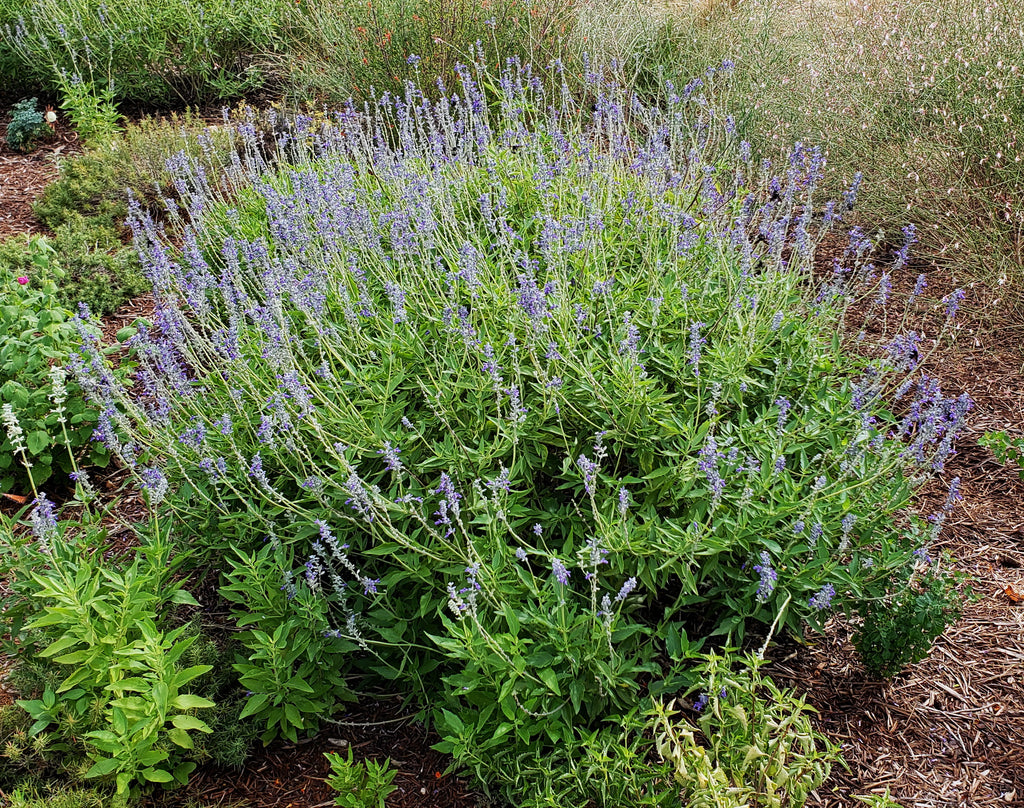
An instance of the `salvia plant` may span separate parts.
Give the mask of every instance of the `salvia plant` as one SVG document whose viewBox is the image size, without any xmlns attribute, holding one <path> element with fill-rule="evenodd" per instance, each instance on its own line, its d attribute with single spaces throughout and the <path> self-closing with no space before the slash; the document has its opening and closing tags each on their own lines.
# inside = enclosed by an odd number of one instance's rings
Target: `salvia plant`
<svg viewBox="0 0 1024 808">
<path fill-rule="evenodd" d="M 167 232 L 136 204 L 130 217 L 142 265 L 153 286 L 157 315 L 130 342 L 137 366 L 131 388 L 117 382 L 81 311 L 82 346 L 73 362 L 77 381 L 100 410 L 97 437 L 133 471 L 153 505 L 175 518 L 199 559 L 245 558 L 266 543 L 287 548 L 280 586 L 306 610 L 311 595 L 330 605 L 306 631 L 341 644 L 340 673 L 361 671 L 403 682 L 434 710 L 448 750 L 467 761 L 492 742 L 494 765 L 474 759 L 478 775 L 504 782 L 522 804 L 556 804 L 567 795 L 529 796 L 516 771 L 553 760 L 640 703 L 641 690 L 670 692 L 693 680 L 684 663 L 706 638 L 739 643 L 748 630 L 800 632 L 837 606 L 882 601 L 895 574 L 913 584 L 914 558 L 941 526 L 908 543 L 899 516 L 916 484 L 943 467 L 970 406 L 920 371 L 919 334 L 885 332 L 900 317 L 877 316 L 880 340 L 854 356 L 843 351 L 840 323 L 854 297 L 870 315 L 884 315 L 897 305 L 864 233 L 851 231 L 848 249 L 822 283 L 812 277 L 815 245 L 854 204 L 858 181 L 839 202 L 817 205 L 814 194 L 824 164 L 820 152 L 798 143 L 780 166 L 756 163 L 715 99 L 733 66 L 727 61 L 649 105 L 619 88 L 608 72 L 588 64 L 586 106 L 513 58 L 495 78 L 480 64 L 459 68 L 456 83 L 431 102 L 415 87 L 341 110 L 327 123 L 300 117 L 281 123 L 271 144 L 251 119 L 227 120 L 234 142 L 232 165 L 217 177 L 184 153 L 170 161 L 176 194 L 167 201 Z M 945 302 L 951 319 L 960 297 Z"/>
</svg>

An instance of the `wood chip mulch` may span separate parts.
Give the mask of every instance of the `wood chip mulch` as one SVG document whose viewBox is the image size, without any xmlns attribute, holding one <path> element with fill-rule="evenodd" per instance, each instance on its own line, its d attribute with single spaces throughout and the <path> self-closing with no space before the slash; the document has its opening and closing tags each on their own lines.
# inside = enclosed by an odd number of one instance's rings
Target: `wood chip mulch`
<svg viewBox="0 0 1024 808">
<path fill-rule="evenodd" d="M 369 700 L 352 709 L 310 741 L 297 744 L 278 742 L 251 758 L 240 772 L 230 774 L 214 768 L 198 770 L 191 778 L 188 786 L 152 803 L 155 808 L 180 808 L 198 802 L 210 808 L 224 806 L 256 808 L 326 808 L 334 805 L 332 791 L 323 781 L 331 773 L 325 752 L 335 752 L 346 758 L 350 747 L 355 761 L 370 759 L 381 763 L 388 760 L 397 773 L 393 782 L 395 790 L 387 800 L 388 808 L 478 808 L 480 802 L 461 778 L 445 773 L 451 759 L 429 748 L 440 739 L 427 730 L 394 699 Z"/>
<path fill-rule="evenodd" d="M 919 495 L 917 508 L 923 515 L 940 509 L 952 478 L 960 476 L 962 499 L 950 514 L 935 550 L 949 550 L 958 569 L 970 574 L 976 601 L 967 603 L 962 619 L 939 638 L 929 657 L 887 682 L 872 681 L 857 658 L 842 620 L 833 620 L 825 637 L 809 638 L 808 646 L 779 645 L 768 673 L 802 692 L 819 712 L 817 727 L 842 746 L 850 771 L 837 767 L 812 804 L 824 808 L 854 805 L 853 795 L 888 792 L 907 808 L 993 808 L 1011 805 L 1024 806 L 1024 485 L 1016 467 L 1003 466 L 978 441 L 987 430 L 1024 434 L 1024 358 L 1020 342 L 1022 324 L 1013 307 L 992 290 L 972 284 L 960 315 L 956 342 L 933 343 L 924 370 L 941 381 L 947 396 L 967 392 L 975 401 L 966 432 L 940 478 L 929 483 Z M 893 278 L 893 299 L 906 298 L 920 272 L 927 274 L 932 311 L 919 314 L 909 326 L 923 333 L 925 346 L 941 331 L 941 298 L 955 288 L 949 269 L 913 263 Z"/>
<path fill-rule="evenodd" d="M 60 157 L 80 153 L 82 149 L 77 133 L 58 115 L 54 133 L 28 154 L 11 150 L 6 141 L 7 126 L 10 120 L 10 112 L 5 108 L 0 114 L 0 241 L 15 235 L 45 232 L 43 228 L 34 215 L 31 206 L 48 183 L 57 177 L 57 161 Z"/>
</svg>

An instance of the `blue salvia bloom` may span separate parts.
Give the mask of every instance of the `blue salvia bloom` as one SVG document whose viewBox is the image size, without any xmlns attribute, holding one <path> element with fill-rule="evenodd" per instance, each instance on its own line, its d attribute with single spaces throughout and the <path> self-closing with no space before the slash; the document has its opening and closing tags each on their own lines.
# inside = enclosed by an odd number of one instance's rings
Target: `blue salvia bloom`
<svg viewBox="0 0 1024 808">
<path fill-rule="evenodd" d="M 702 692 L 694 703 L 692 708 L 699 713 L 704 710 L 709 702 L 709 697 L 706 692 Z"/>
<path fill-rule="evenodd" d="M 563 562 L 556 557 L 552 559 L 552 572 L 557 581 L 561 584 L 564 585 L 568 583 L 570 576 L 570 572 Z"/>
<path fill-rule="evenodd" d="M 350 496 L 345 502 L 354 511 L 363 516 L 366 521 L 373 522 L 374 516 L 372 502 L 363 482 L 353 470 L 344 485 Z"/>
<path fill-rule="evenodd" d="M 759 574 L 760 578 L 759 585 L 756 594 L 756 598 L 759 603 L 765 603 L 771 595 L 775 588 L 778 577 L 776 572 L 771 565 L 771 558 L 767 551 L 760 552 L 760 564 L 754 565 L 753 570 Z"/>
<path fill-rule="evenodd" d="M 779 410 L 777 421 L 777 432 L 781 434 L 784 431 L 789 412 L 791 408 L 790 402 L 785 397 L 780 397 L 774 402 Z"/>
<path fill-rule="evenodd" d="M 925 275 L 923 273 L 918 275 L 915 284 L 908 302 L 912 302 L 915 298 L 919 297 L 927 286 Z"/>
<path fill-rule="evenodd" d="M 830 583 L 826 583 L 817 593 L 810 598 L 809 602 L 809 606 L 815 610 L 820 612 L 829 609 L 836 594 L 834 586 Z"/>
<path fill-rule="evenodd" d="M 143 489 L 147 491 L 151 504 L 156 505 L 162 502 L 168 490 L 168 482 L 162 471 L 156 467 L 150 467 L 142 470 L 140 474 Z"/>
<path fill-rule="evenodd" d="M 845 551 L 849 545 L 851 532 L 856 521 L 856 516 L 852 513 L 848 513 L 842 518 L 841 523 L 842 532 L 841 535 L 841 541 L 839 547 L 840 551 Z"/>
<path fill-rule="evenodd" d="M 793 526 L 793 531 L 794 535 L 799 535 L 803 533 L 805 529 L 805 522 L 802 520 L 798 520 Z"/>
<path fill-rule="evenodd" d="M 863 177 L 862 172 L 857 172 L 854 176 L 853 180 L 849 189 L 843 193 L 843 200 L 847 210 L 852 210 L 854 206 L 856 199 Z"/>
<path fill-rule="evenodd" d="M 822 537 L 824 530 L 822 523 L 816 521 L 811 528 L 808 544 L 810 550 L 814 550 L 818 542 Z"/>
<path fill-rule="evenodd" d="M 909 224 L 902 229 L 904 236 L 904 241 L 901 247 L 895 254 L 895 259 L 893 267 L 893 272 L 906 265 L 908 259 L 911 246 L 917 241 L 916 233 L 916 229 L 913 224 Z M 915 291 L 913 296 L 916 297 L 920 292 Z"/>
<path fill-rule="evenodd" d="M 582 454 L 577 459 L 577 465 L 583 475 L 584 486 L 588 495 L 593 496 L 595 492 L 595 484 L 599 467 L 596 463 Z"/>
<path fill-rule="evenodd" d="M 596 569 L 599 565 L 608 563 L 606 557 L 610 551 L 602 546 L 598 537 L 591 537 L 587 539 L 586 546 L 588 551 L 587 558 L 591 568 Z M 588 581 L 591 575 L 587 575 Z"/>
<path fill-rule="evenodd" d="M 638 583 L 636 577 L 630 577 L 621 587 L 615 599 L 618 603 L 624 601 L 636 588 Z"/>
<path fill-rule="evenodd" d="M 482 364 L 482 368 L 490 377 L 496 387 L 503 386 L 504 381 L 501 375 L 501 366 L 496 362 L 495 353 L 493 348 L 489 343 L 484 345 L 483 352 L 485 360 Z"/>
<path fill-rule="evenodd" d="M 774 462 L 773 470 L 773 474 L 777 475 L 782 473 L 785 469 L 786 465 L 786 459 L 784 455 L 779 455 Z"/>
<path fill-rule="evenodd" d="M 639 329 L 633 321 L 632 317 L 632 313 L 627 311 L 624 315 L 625 336 L 619 345 L 619 353 L 628 357 L 635 365 L 638 364 L 639 358 L 641 351 L 639 346 L 640 338 L 640 333 Z"/>
<path fill-rule="evenodd" d="M 720 455 L 718 451 L 717 444 L 713 436 L 709 435 L 699 454 L 698 469 L 704 473 L 712 496 L 712 510 L 720 501 L 724 492 L 725 482 L 720 473 L 718 463 Z"/>
<path fill-rule="evenodd" d="M 624 487 L 620 487 L 618 497 L 618 509 L 621 516 L 624 516 L 628 513 L 630 501 L 630 496 L 628 490 Z"/>
<path fill-rule="evenodd" d="M 516 558 L 520 561 L 524 561 L 527 559 L 528 555 L 525 549 L 521 547 L 517 547 L 515 554 Z"/>
<path fill-rule="evenodd" d="M 508 494 L 511 488 L 510 479 L 510 470 L 501 465 L 499 476 L 487 481 L 487 486 L 493 492 L 502 492 Z"/>
<path fill-rule="evenodd" d="M 771 324 L 771 331 L 778 331 L 781 326 L 784 319 L 784 312 L 778 311 L 773 317 Z"/>
<path fill-rule="evenodd" d="M 406 295 L 403 289 L 397 284 L 389 282 L 385 284 L 385 290 L 392 305 L 393 311 L 393 323 L 400 324 L 406 321 L 407 317 L 406 304 Z"/>
<path fill-rule="evenodd" d="M 377 454 L 383 455 L 386 468 L 395 473 L 401 473 L 404 467 L 399 457 L 400 449 L 392 446 L 391 442 L 385 442 L 383 449 L 377 450 Z"/>
<path fill-rule="evenodd" d="M 50 554 L 53 542 L 57 538 L 58 532 L 57 514 L 54 506 L 42 492 L 37 499 L 31 517 L 32 532 L 38 541 L 41 549 L 45 554 Z"/>
<path fill-rule="evenodd" d="M 892 289 L 891 278 L 889 273 L 883 273 L 879 282 L 879 286 L 878 295 L 876 299 L 876 303 L 881 306 L 885 306 L 888 302 Z"/>
<path fill-rule="evenodd" d="M 962 289 L 958 289 L 943 298 L 942 302 L 945 306 L 946 315 L 948 320 L 952 320 L 956 315 L 959 309 L 960 305 L 966 297 L 966 292 Z"/>
<path fill-rule="evenodd" d="M 949 513 L 952 509 L 956 502 L 962 499 L 960 492 L 960 476 L 953 479 L 950 483 L 948 494 L 942 508 L 944 512 Z"/>
</svg>

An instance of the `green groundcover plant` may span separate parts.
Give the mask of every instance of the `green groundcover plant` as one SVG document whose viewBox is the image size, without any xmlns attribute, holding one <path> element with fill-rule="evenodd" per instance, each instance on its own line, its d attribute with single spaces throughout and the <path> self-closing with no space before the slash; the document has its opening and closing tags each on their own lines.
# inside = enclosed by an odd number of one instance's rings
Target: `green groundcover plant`
<svg viewBox="0 0 1024 808">
<path fill-rule="evenodd" d="M 171 604 L 199 605 L 173 576 L 184 555 L 172 562 L 166 534 L 156 530 L 131 559 L 120 563 L 104 557 L 106 533 L 87 506 L 96 496 L 84 474 L 75 485 L 80 503 L 88 509 L 79 523 L 58 520 L 57 508 L 41 493 L 32 514 L 32 534 L 3 533 L 3 572 L 13 595 L 5 605 L 2 618 L 8 631 L 4 649 L 19 664 L 51 665 L 52 681 L 18 703 L 33 720 L 27 736 L 43 740 L 43 747 L 65 754 L 64 766 L 83 780 L 113 781 L 119 801 L 138 794 L 141 785 L 184 781 L 197 764 L 185 755 L 195 746 L 189 732 L 210 733 L 210 728 L 194 711 L 215 706 L 213 702 L 192 693 L 189 685 L 211 669 L 211 665 L 188 665 L 181 662 L 198 635 L 187 633 L 187 624 L 171 629 L 165 622 Z M 74 762 L 86 761 L 76 773 Z"/>
<path fill-rule="evenodd" d="M 0 492 L 34 492 L 58 470 L 65 475 L 77 472 L 79 458 L 91 465 L 105 465 L 110 457 L 105 447 L 91 440 L 98 413 L 82 396 L 80 388 L 68 375 L 65 366 L 69 352 L 77 342 L 81 328 L 72 322 L 72 313 L 57 301 L 57 281 L 64 274 L 54 262 L 55 251 L 45 238 L 33 236 L 25 243 L 25 264 L 17 271 L 0 261 L 0 331 L 6 336 L 0 350 L 0 425 L 3 429 L 0 445 Z"/>
<path fill-rule="evenodd" d="M 75 377 L 100 411 L 97 436 L 134 472 L 152 502 L 186 536 L 197 564 L 239 558 L 228 578 L 236 604 L 268 599 L 255 562 L 263 546 L 279 548 L 280 592 L 313 620 L 250 631 L 249 660 L 238 667 L 253 683 L 295 672 L 291 696 L 266 715 L 268 730 L 306 727 L 303 710 L 322 697 L 288 647 L 334 654 L 336 674 L 383 678 L 411 695 L 438 723 L 446 750 L 518 805 L 607 804 L 662 804 L 675 790 L 645 767 L 649 749 L 621 729 L 652 698 L 698 684 L 703 674 L 691 662 L 702 645 L 818 626 L 836 605 L 884 604 L 894 575 L 918 587 L 920 558 L 943 524 L 938 516 L 922 536 L 900 526 L 914 486 L 943 467 L 971 405 L 920 372 L 920 334 L 892 331 L 893 308 L 930 304 L 920 283 L 909 301 L 892 301 L 889 273 L 869 261 L 873 245 L 858 229 L 824 283 L 811 278 L 815 244 L 855 203 L 857 181 L 838 203 L 814 204 L 824 158 L 798 143 L 780 167 L 756 163 L 715 97 L 734 66 L 726 61 L 649 106 L 590 64 L 584 77 L 593 105 L 577 106 L 555 63 L 547 80 L 514 59 L 495 77 L 478 61 L 431 103 L 412 85 L 319 123 L 301 116 L 282 125 L 272 166 L 253 118 L 233 124 L 234 164 L 216 181 L 185 153 L 170 162 L 179 190 L 166 215 L 182 235 L 173 243 L 138 205 L 132 214 L 137 250 L 156 297 L 156 320 L 130 341 L 137 366 L 130 389 L 114 378 L 84 317 Z M 838 334 L 854 297 L 876 319 L 880 338 L 860 358 L 843 352 Z M 904 263 L 915 233 L 910 228 L 893 261 Z M 578 780 L 582 748 L 596 776 Z M 941 301 L 951 322 L 963 293 Z M 930 641 L 944 621 L 920 626 Z"/>
</svg>

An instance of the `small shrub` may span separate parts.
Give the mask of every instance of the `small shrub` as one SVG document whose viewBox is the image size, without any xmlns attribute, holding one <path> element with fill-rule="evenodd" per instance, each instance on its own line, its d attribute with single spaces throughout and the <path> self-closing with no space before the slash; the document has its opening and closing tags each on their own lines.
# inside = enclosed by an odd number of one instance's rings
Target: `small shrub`
<svg viewBox="0 0 1024 808">
<path fill-rule="evenodd" d="M 174 580 L 167 542 L 157 533 L 144 544 L 131 563 L 118 564 L 104 560 L 104 532 L 93 522 L 58 521 L 55 507 L 42 495 L 31 514 L 32 534 L 27 537 L 6 537 L 4 576 L 15 593 L 2 614 L 9 633 L 6 651 L 17 659 L 42 659 L 62 672 L 60 684 L 17 702 L 33 720 L 28 736 L 49 732 L 70 754 L 89 758 L 81 777 L 112 780 L 121 799 L 150 783 L 184 782 L 195 765 L 179 751 L 193 748 L 190 731 L 209 732 L 208 726 L 193 713 L 214 703 L 188 692 L 187 685 L 208 670 L 209 666 L 182 667 L 177 664 L 194 638 L 183 637 L 186 627 L 165 631 L 159 627 L 169 604 L 199 604 Z"/>
<path fill-rule="evenodd" d="M 62 78 L 60 82 L 61 107 L 65 110 L 79 135 L 87 145 L 107 141 L 122 130 L 119 124 L 121 117 L 116 107 L 113 90 L 111 84 L 101 87 L 76 75 L 70 78 Z"/>
<path fill-rule="evenodd" d="M 339 753 L 325 753 L 331 767 L 331 773 L 325 780 L 326 784 L 337 793 L 334 797 L 334 804 L 340 808 L 385 808 L 387 796 L 398 788 L 392 783 L 399 770 L 391 768 L 389 759 L 382 762 L 367 760 L 354 763 L 352 750 L 350 747 L 346 758 Z"/>
<path fill-rule="evenodd" d="M 0 333 L 7 335 L 0 350 L 0 402 L 3 406 L 3 440 L 0 444 L 0 492 L 36 490 L 58 469 L 67 474 L 75 471 L 80 454 L 92 465 L 104 466 L 110 458 L 106 448 L 91 440 L 98 417 L 97 410 L 87 403 L 78 384 L 67 378 L 65 367 L 69 351 L 80 339 L 78 327 L 71 319 L 71 313 L 58 303 L 56 279 L 63 275 L 54 262 L 54 249 L 44 238 L 35 236 L 27 241 L 27 255 L 31 264 L 23 276 L 3 267 L 0 307 Z"/>
<path fill-rule="evenodd" d="M 934 563 L 925 551 L 918 551 L 918 563 L 910 573 L 894 574 L 874 584 L 857 606 L 858 620 L 852 641 L 870 674 L 885 678 L 894 676 L 907 665 L 925 659 L 941 632 L 960 618 L 964 599 L 957 588 L 966 577 L 945 570 L 949 563 Z"/>
<path fill-rule="evenodd" d="M 651 715 L 651 728 L 658 752 L 671 764 L 674 778 L 682 789 L 683 804 L 697 808 L 739 808 L 750 805 L 769 805 L 784 808 L 801 808 L 811 793 L 827 779 L 833 763 L 840 761 L 839 748 L 815 730 L 808 715 L 814 710 L 790 690 L 779 688 L 759 671 L 764 662 L 750 655 L 737 665 L 731 657 L 711 654 L 703 658 L 693 671 L 701 680 L 694 688 L 699 694 L 693 705 L 696 718 L 683 718 L 675 704 L 656 703 Z"/>
<path fill-rule="evenodd" d="M 48 133 L 49 129 L 43 112 L 39 110 L 37 99 L 33 98 L 15 103 L 12 108 L 12 116 L 7 128 L 7 144 L 16 151 L 28 151 L 34 146 L 36 142 Z"/>
<path fill-rule="evenodd" d="M 316 729 L 322 717 L 330 715 L 341 701 L 353 699 L 340 671 L 344 655 L 356 649 L 356 645 L 333 635 L 328 615 L 329 605 L 308 586 L 306 578 L 295 579 L 280 544 L 270 543 L 255 554 L 237 553 L 237 559 L 231 559 L 220 594 L 233 604 L 232 615 L 243 630 L 237 637 L 241 652 L 233 666 L 239 675 L 239 683 L 247 692 L 247 700 L 239 715 L 239 720 L 251 717 L 265 725 L 261 738 L 264 745 L 280 735 L 295 742 L 300 732 L 305 734 Z M 282 568 L 289 571 L 282 586 Z"/>
<path fill-rule="evenodd" d="M 985 433 L 979 442 L 983 446 L 990 448 L 1001 463 L 1014 463 L 1018 468 L 1019 477 L 1024 481 L 1024 437 L 1018 436 L 1012 436 L 1005 432 L 999 431 Z"/>
</svg>

